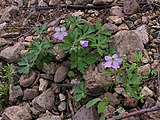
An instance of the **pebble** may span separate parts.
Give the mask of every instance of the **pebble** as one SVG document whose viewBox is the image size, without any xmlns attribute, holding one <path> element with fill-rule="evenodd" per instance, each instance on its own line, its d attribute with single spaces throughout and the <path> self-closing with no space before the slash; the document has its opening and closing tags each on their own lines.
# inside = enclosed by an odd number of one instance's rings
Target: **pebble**
<svg viewBox="0 0 160 120">
<path fill-rule="evenodd" d="M 72 1 L 68 0 L 65 1 L 66 5 L 71 5 L 72 3 Z"/>
<path fill-rule="evenodd" d="M 43 92 L 47 89 L 48 83 L 49 85 L 48 81 L 42 78 L 40 78 L 39 81 L 40 82 L 39 89 L 40 92 Z"/>
<path fill-rule="evenodd" d="M 58 107 L 59 112 L 60 111 L 64 111 L 66 109 L 67 105 L 67 104 L 64 100 L 63 103 L 62 101 Z"/>
<path fill-rule="evenodd" d="M 110 13 L 111 15 L 120 16 L 118 17 L 123 17 L 124 15 L 122 11 L 123 11 L 123 8 L 118 6 L 113 6 L 112 8 L 111 6 Z"/>
<path fill-rule="evenodd" d="M 66 77 L 68 73 L 68 69 L 65 67 L 59 67 L 56 72 L 54 78 L 54 82 L 58 83 L 63 81 Z"/>
<path fill-rule="evenodd" d="M 29 75 L 21 75 L 19 82 L 21 86 L 26 87 L 27 87 L 31 86 L 34 82 L 36 78 L 36 73 L 32 71 Z"/>
<path fill-rule="evenodd" d="M 23 100 L 31 100 L 39 95 L 39 93 L 37 89 L 28 89 L 24 90 L 24 95 Z"/>
<path fill-rule="evenodd" d="M 126 24 L 122 24 L 117 28 L 120 30 L 129 30 L 128 26 Z"/>
<path fill-rule="evenodd" d="M 158 66 L 159 62 L 158 60 L 154 60 L 152 64 L 151 65 L 151 69 L 154 69 Z"/>
<path fill-rule="evenodd" d="M 155 49 L 151 49 L 152 52 L 155 53 L 158 51 Z"/>
<path fill-rule="evenodd" d="M 146 86 L 144 86 L 141 91 L 142 96 L 147 97 L 152 97 L 154 94 L 155 93 Z"/>
<path fill-rule="evenodd" d="M 61 102 L 65 100 L 66 100 L 66 98 L 64 94 L 60 93 L 59 96 L 59 98 Z"/>
<path fill-rule="evenodd" d="M 77 11 L 73 13 L 72 12 L 72 16 L 78 17 L 79 16 L 84 16 L 84 12 L 81 12 L 81 10 L 79 10 Z"/>
<path fill-rule="evenodd" d="M 108 19 L 112 24 L 114 22 L 116 24 L 121 24 L 122 22 L 122 18 L 117 16 L 109 16 Z"/>
<path fill-rule="evenodd" d="M 149 55 L 153 55 L 153 52 L 149 51 L 148 53 Z"/>
</svg>

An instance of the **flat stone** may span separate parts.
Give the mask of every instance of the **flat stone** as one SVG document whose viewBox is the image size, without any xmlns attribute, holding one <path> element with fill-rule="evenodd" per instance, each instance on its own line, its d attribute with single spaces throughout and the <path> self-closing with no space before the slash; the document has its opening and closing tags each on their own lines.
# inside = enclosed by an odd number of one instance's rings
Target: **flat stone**
<svg viewBox="0 0 160 120">
<path fill-rule="evenodd" d="M 15 2 L 17 2 L 19 7 L 22 7 L 24 3 L 24 1 L 22 0 L 15 0 Z"/>
<path fill-rule="evenodd" d="M 6 108 L 2 116 L 2 119 L 5 120 L 32 120 L 32 116 L 31 115 L 29 107 L 30 109 L 30 107 L 28 103 L 24 103 L 24 104 L 16 106 L 13 106 Z"/>
<path fill-rule="evenodd" d="M 137 1 L 135 0 L 124 0 L 123 8 L 125 8 L 123 10 L 125 14 L 130 15 L 134 14 L 135 13 L 139 10 L 140 7 Z"/>
<path fill-rule="evenodd" d="M 24 90 L 24 95 L 23 100 L 31 100 L 39 95 L 39 93 L 37 89 L 28 89 Z"/>
<path fill-rule="evenodd" d="M 66 77 L 68 73 L 68 69 L 65 67 L 59 67 L 56 72 L 54 78 L 54 82 L 58 83 L 63 81 Z"/>
<path fill-rule="evenodd" d="M 12 104 L 16 103 L 20 97 L 21 98 L 23 96 L 23 92 L 20 86 L 19 85 L 17 86 L 12 86 L 14 87 L 10 86 L 9 89 L 9 102 Z"/>
<path fill-rule="evenodd" d="M 120 24 L 122 23 L 122 18 L 117 16 L 109 16 L 108 19 L 111 23 Z"/>
<path fill-rule="evenodd" d="M 100 120 L 98 118 L 98 114 L 94 108 L 93 107 L 91 108 L 87 108 L 84 106 L 80 108 L 76 113 L 73 118 L 73 120 Z"/>
<path fill-rule="evenodd" d="M 111 31 L 114 32 L 118 31 L 118 27 L 114 24 L 109 23 L 105 23 L 104 26 L 105 27 L 107 31 Z"/>
<path fill-rule="evenodd" d="M 35 98 L 33 99 L 32 103 L 33 107 L 39 111 L 44 112 L 47 110 L 52 110 L 53 106 L 54 108 L 54 103 L 55 97 L 54 92 L 52 88 L 50 88 L 48 89 L 41 94 Z"/>
<path fill-rule="evenodd" d="M 109 104 L 114 107 L 118 105 L 120 102 L 117 97 L 117 94 L 113 94 L 108 92 L 103 95 L 109 99 Z"/>
<path fill-rule="evenodd" d="M 39 120 L 62 120 L 60 116 L 50 115 L 45 115 L 47 116 L 41 116 L 43 117 L 36 119 Z"/>
<path fill-rule="evenodd" d="M 49 5 L 43 0 L 39 0 L 38 5 L 38 6 L 43 7 L 47 7 Z"/>
<path fill-rule="evenodd" d="M 92 0 L 75 0 L 73 4 L 76 5 L 86 5 L 92 3 Z"/>
<path fill-rule="evenodd" d="M 53 48 L 55 56 L 56 56 L 56 60 L 61 61 L 63 61 L 66 56 L 67 55 L 65 51 L 61 48 L 60 47 L 61 44 L 56 44 Z"/>
<path fill-rule="evenodd" d="M 57 65 L 56 64 L 52 62 L 53 63 L 47 64 L 45 63 L 43 66 L 42 71 L 47 74 L 53 74 L 51 75 L 55 74 L 56 68 L 57 70 Z"/>
<path fill-rule="evenodd" d="M 154 94 L 155 93 L 146 86 L 144 86 L 141 91 L 141 94 L 145 97 L 152 97 Z"/>
<path fill-rule="evenodd" d="M 49 5 L 58 5 L 59 4 L 61 0 L 50 0 L 49 3 Z"/>
<path fill-rule="evenodd" d="M 112 8 L 111 6 L 110 13 L 111 15 L 120 16 L 118 17 L 123 17 L 124 16 L 123 9 L 122 7 L 118 6 L 113 6 Z"/>
<path fill-rule="evenodd" d="M 8 44 L 8 45 L 13 43 L 12 42 L 12 41 L 4 39 L 5 38 L 0 38 L 0 47 L 4 46 Z"/>
<path fill-rule="evenodd" d="M 111 3 L 115 0 L 93 0 L 92 4 L 97 5 L 99 5 Z"/>
<path fill-rule="evenodd" d="M 132 61 L 133 59 L 134 61 L 133 54 L 134 53 L 139 51 L 143 52 L 144 50 L 144 44 L 143 46 L 144 41 L 140 34 L 142 33 L 138 33 L 133 30 L 130 31 L 126 30 L 122 30 L 124 31 L 120 31 L 117 33 L 112 37 L 113 39 L 114 44 L 113 44 L 119 55 L 122 56 L 126 55 L 128 59 Z"/>
<path fill-rule="evenodd" d="M 62 111 L 66 110 L 67 104 L 64 100 L 63 103 L 62 101 L 58 107 L 58 110 L 61 111 Z"/>
<path fill-rule="evenodd" d="M 31 86 L 34 82 L 36 78 L 36 73 L 32 71 L 29 75 L 21 75 L 19 82 L 21 86 L 26 87 L 27 87 Z"/>
<path fill-rule="evenodd" d="M 47 88 L 48 84 L 48 81 L 42 78 L 40 78 L 39 81 L 40 82 L 39 89 L 40 92 L 44 92 Z"/>
<path fill-rule="evenodd" d="M 20 42 L 17 43 L 13 46 L 8 47 L 4 49 L 0 52 L 0 58 L 1 58 L 6 61 L 9 62 L 14 62 L 18 60 L 19 59 L 21 50 L 25 49 L 25 46 Z"/>
</svg>

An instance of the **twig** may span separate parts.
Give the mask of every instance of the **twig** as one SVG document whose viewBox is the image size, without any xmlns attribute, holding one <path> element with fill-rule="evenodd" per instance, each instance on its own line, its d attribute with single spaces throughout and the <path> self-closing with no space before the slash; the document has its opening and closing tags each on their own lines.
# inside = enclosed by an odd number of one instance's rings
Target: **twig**
<svg viewBox="0 0 160 120">
<path fill-rule="evenodd" d="M 125 113 L 119 116 L 119 118 L 111 118 L 107 120 L 121 120 L 122 119 L 131 117 L 136 115 L 143 114 L 147 112 L 151 112 L 155 111 L 160 110 L 160 105 L 159 101 L 156 105 L 150 108 L 143 109 L 139 110 L 129 113 Z"/>
<path fill-rule="evenodd" d="M 34 7 L 34 9 L 39 10 L 45 10 L 56 9 L 58 7 L 65 8 L 78 9 L 103 9 L 112 7 L 114 5 L 107 5 L 93 6 L 95 5 L 91 6 L 77 5 L 69 5 L 61 4 L 59 5 L 57 7 L 57 5 L 45 7 L 46 6 L 38 7 Z M 32 9 L 32 7 L 24 7 L 24 9 Z M 122 4 L 119 4 L 119 6 L 122 6 Z"/>
<path fill-rule="evenodd" d="M 75 113 L 71 102 L 73 101 L 71 101 L 72 97 L 69 92 L 70 91 L 66 90 L 68 96 L 68 100 L 69 108 L 71 112 L 72 117 L 73 119 L 74 113 Z"/>
</svg>

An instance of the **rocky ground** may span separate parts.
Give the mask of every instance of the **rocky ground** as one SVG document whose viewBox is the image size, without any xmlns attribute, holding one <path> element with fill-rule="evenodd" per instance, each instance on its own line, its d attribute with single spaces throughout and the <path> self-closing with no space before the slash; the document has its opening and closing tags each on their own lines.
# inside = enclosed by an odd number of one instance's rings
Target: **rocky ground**
<svg viewBox="0 0 160 120">
<path fill-rule="evenodd" d="M 132 56 L 135 51 L 141 51 L 145 56 L 142 60 L 140 73 L 145 75 L 146 71 L 154 70 L 159 71 L 160 69 L 159 57 L 160 43 L 160 0 L 89 0 L 23 0 L 0 0 L 0 66 L 2 67 L 12 63 L 12 69 L 16 68 L 18 59 L 27 51 L 27 47 L 31 45 L 36 34 L 34 30 L 34 26 L 39 26 L 46 23 L 48 33 L 47 37 L 55 43 L 59 44 L 52 36 L 55 27 L 65 22 L 66 16 L 80 16 L 91 24 L 97 21 L 101 22 L 109 32 L 110 30 L 113 36 L 111 38 L 114 42 L 114 46 L 120 56 L 125 54 L 129 60 L 132 60 Z M 140 103 L 140 102 L 124 92 L 123 86 L 118 85 L 114 86 L 114 90 L 106 93 L 100 89 L 93 90 L 98 87 L 101 88 L 104 83 L 107 84 L 104 77 L 100 75 L 99 69 L 101 69 L 100 65 L 94 66 L 96 65 L 90 66 L 86 73 L 82 76 L 88 89 L 91 90 L 88 96 L 83 100 L 78 102 L 74 100 L 72 87 L 74 83 L 78 83 L 79 76 L 74 78 L 69 78 L 67 75 L 70 68 L 70 64 L 68 60 L 66 60 L 66 54 L 63 52 L 59 52 L 56 56 L 56 61 L 49 64 L 45 64 L 41 70 L 32 69 L 32 71 L 27 75 L 21 75 L 17 73 L 12 74 L 10 83 L 7 83 L 5 78 L 1 78 L 1 83 L 9 85 L 9 95 L 7 105 L 1 97 L 0 109 L 1 115 L 0 120 L 73 120 L 98 120 L 98 114 L 94 108 L 90 109 L 84 107 L 88 99 L 90 99 L 103 94 L 109 98 L 109 104 L 105 111 L 106 118 L 110 118 L 117 112 L 118 108 L 123 107 L 128 112 L 145 108 L 151 107 L 160 101 L 160 84 L 159 73 L 152 75 L 143 83 L 141 93 L 145 98 L 144 103 Z M 160 120 L 160 111 L 156 111 L 148 113 L 128 118 L 124 120 Z M 53 49 L 59 51 L 62 49 L 55 45 Z M 1 71 L 0 75 L 4 75 L 5 73 Z"/>
</svg>

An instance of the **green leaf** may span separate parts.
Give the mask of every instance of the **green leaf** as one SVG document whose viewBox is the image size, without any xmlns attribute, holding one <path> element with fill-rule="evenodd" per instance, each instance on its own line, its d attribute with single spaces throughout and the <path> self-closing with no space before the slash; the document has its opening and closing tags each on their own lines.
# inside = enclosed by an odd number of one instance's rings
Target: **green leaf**
<svg viewBox="0 0 160 120">
<path fill-rule="evenodd" d="M 105 109 L 107 104 L 108 104 L 108 101 L 106 100 L 104 101 L 99 102 L 98 107 L 97 105 L 98 109 L 98 113 L 102 113 Z"/>
<path fill-rule="evenodd" d="M 96 98 L 94 99 L 93 99 L 86 104 L 86 107 L 89 108 L 96 104 L 98 102 L 102 100 L 100 98 Z"/>
<path fill-rule="evenodd" d="M 121 116 L 117 115 L 112 117 L 116 119 L 121 119 Z"/>
<path fill-rule="evenodd" d="M 105 118 L 104 114 L 101 114 L 100 118 L 98 119 L 101 120 L 105 120 Z"/>
<path fill-rule="evenodd" d="M 74 93 L 74 97 L 76 101 L 82 100 L 81 99 L 86 97 L 87 93 L 87 91 L 86 87 L 84 83 L 80 83 L 79 85 L 73 87 Z"/>
<path fill-rule="evenodd" d="M 76 74 L 72 71 L 69 71 L 68 74 L 69 77 L 74 77 L 75 75 Z"/>
</svg>

